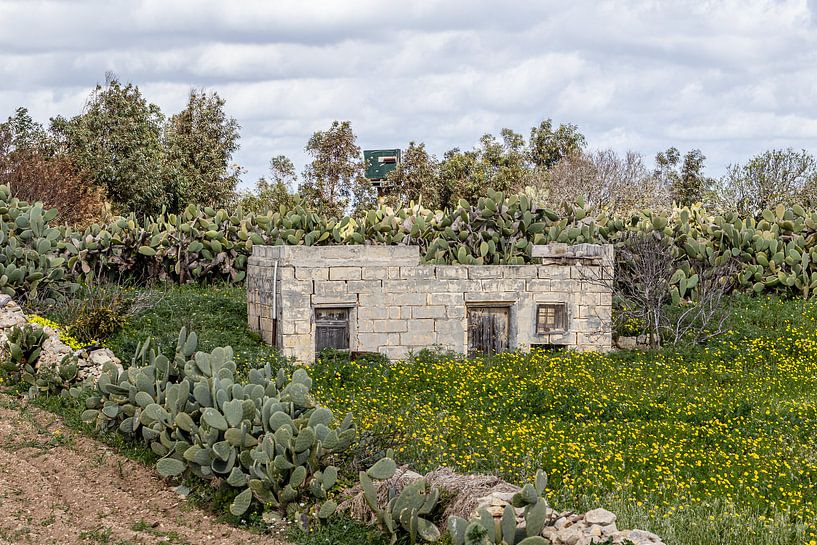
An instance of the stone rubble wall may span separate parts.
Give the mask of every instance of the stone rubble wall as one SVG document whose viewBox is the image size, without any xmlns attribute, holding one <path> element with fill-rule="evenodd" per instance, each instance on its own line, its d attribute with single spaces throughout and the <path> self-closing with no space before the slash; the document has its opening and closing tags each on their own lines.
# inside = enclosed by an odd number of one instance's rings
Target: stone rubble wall
<svg viewBox="0 0 817 545">
<path fill-rule="evenodd" d="M 390 480 L 376 482 L 378 497 L 384 497 L 390 491 L 399 491 L 422 477 L 430 486 L 439 488 L 449 499 L 439 528 L 444 533 L 448 517 L 454 515 L 470 520 L 478 519 L 482 510 L 488 511 L 498 525 L 506 508 L 520 488 L 495 477 L 482 475 L 461 475 L 448 468 L 439 468 L 424 476 L 411 470 L 406 466 L 401 466 Z M 558 511 L 548 507 L 546 523 L 541 534 L 550 545 L 586 545 L 610 543 L 616 545 L 628 543 L 635 545 L 666 545 L 658 535 L 644 530 L 617 528 L 617 515 L 600 507 L 582 514 L 569 511 Z M 359 485 L 346 490 L 347 499 L 340 504 L 338 509 L 366 523 L 374 523 L 375 517 L 363 496 L 362 490 Z M 517 527 L 524 527 L 524 508 L 515 508 Z"/>
<path fill-rule="evenodd" d="M 58 332 L 50 327 L 42 327 L 47 337 L 43 343 L 40 355 L 36 363 L 36 370 L 45 367 L 57 370 L 64 357 L 72 354 L 76 356 L 77 372 L 77 381 L 81 382 L 89 378 L 95 381 L 100 375 L 105 364 L 111 362 L 117 365 L 121 365 L 120 361 L 108 348 L 93 348 L 74 350 L 60 340 Z M 7 333 L 12 327 L 25 325 L 28 321 L 20 306 L 7 295 L 1 295 L 0 300 L 0 347 L 5 347 L 8 339 Z"/>
<path fill-rule="evenodd" d="M 248 324 L 269 343 L 281 347 L 285 355 L 306 363 L 314 360 L 315 332 L 314 307 L 350 307 L 351 350 L 382 353 L 394 360 L 425 348 L 436 347 L 461 353 L 467 352 L 467 306 L 484 304 L 509 307 L 510 316 L 510 349 L 528 350 L 533 344 L 553 344 L 583 350 L 608 350 L 612 347 L 611 324 L 612 294 L 604 279 L 603 262 L 609 251 L 592 251 L 593 245 L 555 247 L 542 256 L 543 264 L 533 265 L 419 265 L 419 248 L 412 246 L 255 246 L 247 266 Z M 542 303 L 565 303 L 567 308 L 567 328 L 563 332 L 540 336 L 536 334 L 536 305 Z"/>
</svg>

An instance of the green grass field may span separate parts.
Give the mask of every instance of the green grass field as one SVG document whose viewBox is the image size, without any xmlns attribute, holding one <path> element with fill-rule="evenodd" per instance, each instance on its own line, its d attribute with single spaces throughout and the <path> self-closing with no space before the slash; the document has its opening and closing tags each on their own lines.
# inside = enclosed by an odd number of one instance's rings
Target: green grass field
<svg viewBox="0 0 817 545">
<path fill-rule="evenodd" d="M 567 353 L 507 354 L 479 360 L 426 352 L 400 364 L 329 357 L 311 367 L 318 399 L 336 411 L 352 410 L 360 427 L 383 444 L 395 444 L 399 458 L 421 470 L 447 464 L 463 471 L 494 472 L 513 482 L 523 482 L 540 466 L 550 474 L 549 495 L 556 508 L 581 510 L 601 506 L 618 513 L 621 527 L 639 527 L 659 533 L 667 543 L 686 545 L 800 544 L 814 541 L 817 501 L 817 305 L 809 302 L 738 298 L 729 334 L 705 346 L 691 346 L 646 353 L 583 354 Z M 137 342 L 149 334 L 171 351 L 180 326 L 197 330 L 203 350 L 228 343 L 235 348 L 240 365 L 246 368 L 272 361 L 285 365 L 274 349 L 264 345 L 246 328 L 244 293 L 240 287 L 175 287 L 162 292 L 157 304 L 135 316 L 106 343 L 127 361 Z M 338 524 L 326 535 L 300 536 L 298 542 L 317 543 L 347 529 Z"/>
</svg>

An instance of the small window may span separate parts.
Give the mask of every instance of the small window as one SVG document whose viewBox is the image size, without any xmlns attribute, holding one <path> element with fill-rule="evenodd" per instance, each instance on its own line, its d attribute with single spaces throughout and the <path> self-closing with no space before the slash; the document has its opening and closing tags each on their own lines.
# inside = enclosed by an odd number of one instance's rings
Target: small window
<svg viewBox="0 0 817 545">
<path fill-rule="evenodd" d="M 315 310 L 316 334 L 316 353 L 320 353 L 323 350 L 329 348 L 337 350 L 348 350 L 350 345 L 349 320 L 349 308 L 321 308 Z"/>
<path fill-rule="evenodd" d="M 566 309 L 564 304 L 543 304 L 537 306 L 536 329 L 537 335 L 545 335 L 555 331 L 564 331 L 566 328 Z"/>
</svg>

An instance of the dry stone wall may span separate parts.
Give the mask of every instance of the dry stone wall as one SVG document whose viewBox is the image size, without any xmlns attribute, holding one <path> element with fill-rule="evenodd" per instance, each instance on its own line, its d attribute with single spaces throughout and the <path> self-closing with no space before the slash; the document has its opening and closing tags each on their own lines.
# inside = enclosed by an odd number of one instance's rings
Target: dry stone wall
<svg viewBox="0 0 817 545">
<path fill-rule="evenodd" d="M 78 369 L 77 376 L 77 381 L 84 381 L 88 379 L 95 381 L 100 375 L 104 366 L 108 363 L 113 363 L 121 368 L 121 362 L 108 348 L 92 347 L 86 349 L 74 350 L 59 339 L 59 332 L 49 327 L 43 327 L 46 337 L 35 366 L 36 369 L 49 368 L 58 371 L 64 356 L 72 355 L 76 357 L 75 363 Z M 19 305 L 8 295 L 0 295 L 0 350 L 4 350 L 8 342 L 8 333 L 13 327 L 25 325 L 29 321 Z"/>
<path fill-rule="evenodd" d="M 352 351 L 379 352 L 394 360 L 425 348 L 436 347 L 461 353 L 468 352 L 468 311 L 474 307 L 494 307 L 507 309 L 509 329 L 507 343 L 509 349 L 527 350 L 533 345 L 557 345 L 584 350 L 607 350 L 611 348 L 611 313 L 612 297 L 602 264 L 604 259 L 611 257 L 611 248 L 596 246 L 568 247 L 562 245 L 540 251 L 542 263 L 534 265 L 419 265 L 419 248 L 411 246 L 342 246 L 320 247 L 288 246 L 255 246 L 249 262 L 247 279 L 249 324 L 269 343 L 281 347 L 285 355 L 310 363 L 315 357 L 315 308 L 349 308 L 349 344 Z M 564 303 L 566 312 L 566 326 L 557 332 L 541 335 L 536 332 L 537 306 L 549 303 Z"/>
</svg>

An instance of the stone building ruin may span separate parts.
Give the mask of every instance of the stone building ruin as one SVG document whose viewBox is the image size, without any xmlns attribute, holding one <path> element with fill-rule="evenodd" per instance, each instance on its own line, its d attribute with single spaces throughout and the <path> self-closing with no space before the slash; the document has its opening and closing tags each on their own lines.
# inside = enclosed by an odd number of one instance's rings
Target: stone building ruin
<svg viewBox="0 0 817 545">
<path fill-rule="evenodd" d="M 520 265 L 443 265 L 421 264 L 418 246 L 254 246 L 247 268 L 247 301 L 249 326 L 268 343 L 279 347 L 284 355 L 309 364 L 322 349 L 329 348 L 346 351 L 380 353 L 395 361 L 428 347 L 471 354 L 558 347 L 604 351 L 612 347 L 611 315 L 612 301 L 611 283 L 613 248 L 609 245 L 576 245 L 553 244 L 533 247 L 534 264 Z"/>
</svg>

